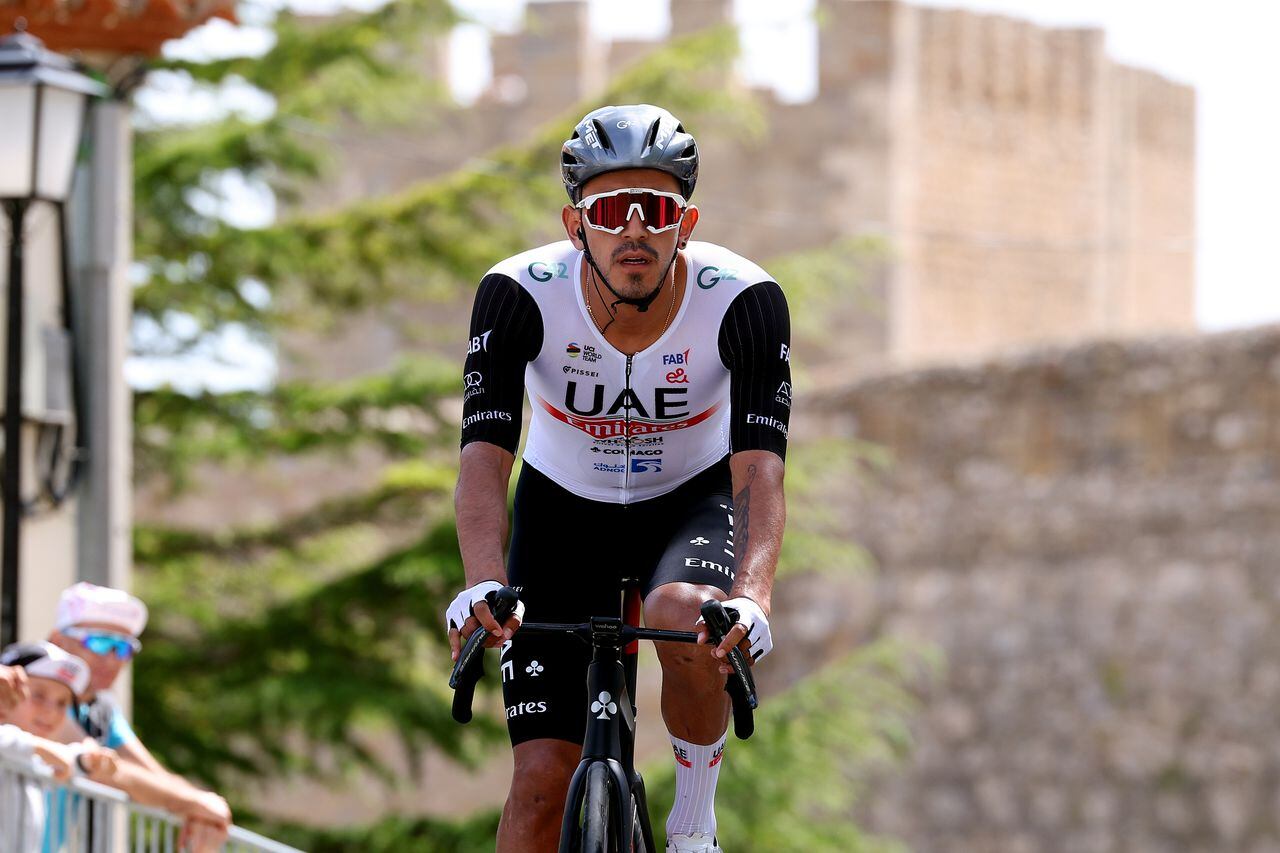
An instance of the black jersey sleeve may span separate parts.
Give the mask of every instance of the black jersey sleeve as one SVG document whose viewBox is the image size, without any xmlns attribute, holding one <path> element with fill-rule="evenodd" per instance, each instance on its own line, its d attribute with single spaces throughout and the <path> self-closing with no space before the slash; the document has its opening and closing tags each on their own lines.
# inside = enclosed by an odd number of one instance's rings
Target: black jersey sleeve
<svg viewBox="0 0 1280 853">
<path fill-rule="evenodd" d="M 526 365 L 541 351 L 543 332 L 541 315 L 535 300 L 512 278 L 499 274 L 489 274 L 483 278 L 477 291 L 471 319 L 464 373 L 464 395 L 461 440 L 462 447 L 473 441 L 483 441 L 503 447 L 514 454 L 519 445 Z"/>
<path fill-rule="evenodd" d="M 776 282 L 768 281 L 751 286 L 735 297 L 723 319 L 719 336 L 719 350 L 722 361 L 730 372 L 730 403 L 731 409 L 730 442 L 731 452 L 760 449 L 772 451 L 785 460 L 791 402 L 790 327 L 788 306 L 782 290 Z"/>
</svg>

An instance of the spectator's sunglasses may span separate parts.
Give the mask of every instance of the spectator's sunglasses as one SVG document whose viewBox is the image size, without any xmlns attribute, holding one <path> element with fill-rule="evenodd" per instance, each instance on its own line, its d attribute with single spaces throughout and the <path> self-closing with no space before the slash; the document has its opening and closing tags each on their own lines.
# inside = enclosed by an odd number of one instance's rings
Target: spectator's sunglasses
<svg viewBox="0 0 1280 853">
<path fill-rule="evenodd" d="M 583 211 L 583 220 L 591 228 L 613 234 L 619 234 L 630 220 L 633 210 L 638 210 L 646 228 L 652 233 L 660 233 L 679 226 L 688 203 L 682 195 L 641 188 L 624 188 L 608 192 L 590 195 L 582 199 L 575 207 Z"/>
<path fill-rule="evenodd" d="M 129 635 L 93 629 L 79 628 L 68 628 L 63 630 L 64 634 L 79 641 L 82 646 L 96 655 L 105 656 L 114 653 L 121 661 L 128 661 L 142 649 L 141 641 Z"/>
</svg>

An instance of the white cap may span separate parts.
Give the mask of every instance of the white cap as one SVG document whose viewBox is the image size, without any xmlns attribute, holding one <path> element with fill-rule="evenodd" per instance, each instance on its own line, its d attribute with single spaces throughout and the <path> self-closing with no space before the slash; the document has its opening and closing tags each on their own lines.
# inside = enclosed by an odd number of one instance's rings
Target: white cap
<svg viewBox="0 0 1280 853">
<path fill-rule="evenodd" d="M 8 665 L 21 666 L 29 676 L 56 680 L 69 688 L 77 698 L 84 694 L 90 684 L 90 668 L 85 661 L 48 642 L 27 644 L 16 644 L 6 648 L 1 659 Z"/>
<path fill-rule="evenodd" d="M 118 626 L 135 637 L 141 634 L 145 627 L 148 615 L 147 607 L 140 599 L 123 591 L 86 582 L 80 582 L 65 590 L 58 604 L 55 628 L 59 630 L 87 623 L 98 623 Z"/>
</svg>

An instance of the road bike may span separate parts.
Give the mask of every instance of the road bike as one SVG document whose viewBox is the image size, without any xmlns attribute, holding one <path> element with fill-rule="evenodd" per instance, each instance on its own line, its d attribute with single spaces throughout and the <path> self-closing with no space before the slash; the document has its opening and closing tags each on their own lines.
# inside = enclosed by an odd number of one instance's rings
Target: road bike
<svg viewBox="0 0 1280 853">
<path fill-rule="evenodd" d="M 523 623 L 518 632 L 578 637 L 592 648 L 592 659 L 587 672 L 588 719 L 581 760 L 570 782 L 563 819 L 559 853 L 658 853 L 649 819 L 643 779 L 634 767 L 636 661 L 639 641 L 697 643 L 697 633 L 639 628 L 640 599 L 637 587 L 627 584 L 623 617 L 592 617 L 586 624 Z M 471 721 L 474 687 L 483 674 L 483 651 L 486 631 L 477 629 L 467 641 L 450 676 L 450 686 L 454 688 L 453 717 L 462 724 Z M 746 740 L 754 730 L 753 711 L 759 704 L 751 671 L 741 650 L 734 648 L 727 659 L 733 671 L 725 685 L 731 699 L 736 737 Z M 737 613 L 710 599 L 700 607 L 711 646 L 718 645 L 737 619 Z M 498 623 L 503 624 L 515 610 L 518 593 L 508 587 L 485 596 Z"/>
</svg>

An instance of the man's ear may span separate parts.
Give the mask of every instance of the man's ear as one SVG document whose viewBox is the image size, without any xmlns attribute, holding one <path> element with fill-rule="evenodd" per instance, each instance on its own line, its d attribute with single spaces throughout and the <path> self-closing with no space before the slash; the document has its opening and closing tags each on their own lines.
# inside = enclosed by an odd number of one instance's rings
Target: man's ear
<svg viewBox="0 0 1280 853">
<path fill-rule="evenodd" d="M 690 205 L 686 210 L 680 228 L 680 235 L 679 244 L 681 248 L 685 247 L 690 239 L 699 217 L 699 212 L 696 206 Z"/>
<path fill-rule="evenodd" d="M 585 246 L 585 234 L 581 222 L 581 214 L 571 205 L 565 205 L 562 211 L 562 221 L 569 239 L 576 249 L 583 250 Z"/>
</svg>

